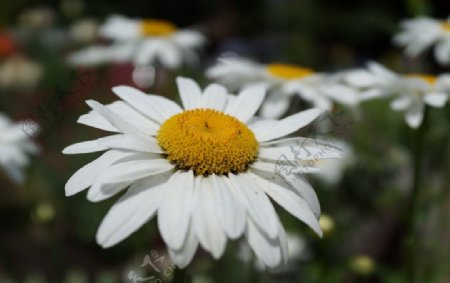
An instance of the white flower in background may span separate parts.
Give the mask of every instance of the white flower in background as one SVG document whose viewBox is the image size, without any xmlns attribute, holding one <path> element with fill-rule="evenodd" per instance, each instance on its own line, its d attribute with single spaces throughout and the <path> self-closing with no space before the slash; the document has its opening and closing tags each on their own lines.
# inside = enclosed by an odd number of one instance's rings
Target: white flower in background
<svg viewBox="0 0 450 283">
<path fill-rule="evenodd" d="M 264 65 L 241 58 L 221 58 L 217 65 L 211 67 L 207 72 L 207 76 L 235 90 L 241 89 L 256 84 L 261 84 L 266 85 L 269 89 L 269 93 L 267 98 L 261 109 L 260 115 L 265 118 L 277 118 L 286 113 L 291 103 L 292 95 L 296 94 L 313 106 L 322 110 L 331 110 L 334 102 L 340 103 L 344 105 L 352 106 L 356 105 L 358 96 L 354 89 L 346 86 L 340 82 L 339 76 L 335 76 L 318 73 L 311 69 L 298 66 L 277 63 Z"/>
<path fill-rule="evenodd" d="M 37 132 L 38 128 L 37 124 L 31 121 L 27 121 L 16 123 L 11 122 L 11 120 L 2 114 L 0 114 L 0 166 L 13 181 L 17 183 L 20 183 L 24 181 L 23 169 L 29 162 L 28 154 L 34 154 L 38 152 L 38 149 L 29 137 Z"/>
<path fill-rule="evenodd" d="M 395 73 L 376 63 L 371 62 L 366 70 L 357 70 L 347 73 L 346 80 L 349 84 L 362 89 L 361 100 L 366 100 L 379 97 L 391 96 L 394 98 L 391 104 L 391 108 L 397 111 L 401 111 L 405 113 L 405 119 L 408 125 L 413 128 L 417 128 L 421 125 L 423 118 L 424 106 L 428 105 L 432 107 L 443 107 L 448 100 L 450 92 L 450 74 L 445 74 L 437 76 L 422 74 L 407 74 L 403 75 Z"/>
<path fill-rule="evenodd" d="M 402 31 L 394 37 L 394 43 L 405 48 L 406 54 L 412 57 L 418 56 L 418 55 L 423 52 L 434 45 L 434 54 L 437 61 L 442 64 L 450 64 L 450 18 L 446 20 L 440 20 L 424 17 L 407 20 L 402 22 Z"/>
<path fill-rule="evenodd" d="M 24 90 L 32 90 L 36 86 L 40 79 L 43 73 L 43 68 L 37 63 L 23 56 L 17 55 L 9 57 L 3 61 L 0 65 L 0 88 L 4 88 Z"/>
<path fill-rule="evenodd" d="M 69 57 L 69 62 L 75 65 L 91 65 L 115 62 L 131 62 L 136 66 L 140 66 L 151 65 L 157 62 L 170 69 L 179 68 L 183 62 L 190 64 L 197 63 L 198 57 L 195 50 L 205 44 L 205 37 L 197 31 L 186 29 L 179 30 L 173 23 L 161 20 L 145 19 L 132 19 L 116 15 L 108 18 L 104 24 L 99 29 L 99 36 L 112 40 L 111 44 L 107 46 L 93 46 L 83 50 L 76 52 Z"/>
<path fill-rule="evenodd" d="M 423 114 L 425 105 L 441 108 L 446 104 L 450 90 L 450 75 L 443 75 L 437 76 L 422 74 L 411 74 L 403 77 L 404 84 L 406 89 L 405 92 L 399 94 L 391 103 L 391 108 L 395 110 L 404 112 L 406 121 L 410 127 L 417 128 L 421 125 L 423 118 Z"/>
<path fill-rule="evenodd" d="M 113 92 L 123 99 L 106 106 L 94 101 L 87 102 L 93 111 L 81 117 L 77 122 L 115 133 L 110 136 L 69 146 L 63 152 L 67 154 L 74 154 L 107 151 L 97 159 L 77 171 L 66 184 L 66 195 L 70 196 L 89 188 L 87 198 L 92 201 L 99 201 L 110 197 L 128 188 L 126 192 L 110 210 L 99 227 L 96 241 L 104 248 L 110 247 L 123 240 L 157 215 L 159 231 L 168 248 L 172 261 L 180 267 L 184 267 L 191 261 L 199 244 L 216 259 L 222 256 L 228 239 L 236 239 L 245 234 L 247 241 L 257 256 L 270 269 L 284 264 L 287 258 L 287 243 L 284 229 L 268 196 L 300 220 L 306 223 L 318 234 L 322 234 L 318 222 L 320 207 L 315 191 L 302 176 L 306 173 L 318 172 L 317 168 L 305 165 L 312 157 L 302 153 L 294 157 L 290 148 L 300 142 L 314 154 L 327 145 L 319 141 L 301 138 L 283 138 L 312 122 L 321 113 L 317 108 L 298 113 L 281 120 L 255 120 L 254 115 L 260 107 L 265 95 L 264 88 L 259 86 L 248 88 L 236 96 L 228 94 L 226 89 L 220 85 L 210 84 L 203 92 L 194 81 L 186 78 L 178 78 L 177 82 L 183 108 L 162 96 L 148 95 L 132 87 L 122 86 L 113 88 Z M 321 158 L 338 158 L 340 154 L 339 148 L 326 152 Z"/>
<path fill-rule="evenodd" d="M 98 24 L 95 20 L 91 19 L 83 19 L 76 22 L 71 26 L 70 30 L 70 34 L 74 41 L 81 43 L 88 43 L 92 42 L 97 38 L 98 34 Z"/>
<path fill-rule="evenodd" d="M 19 24 L 23 27 L 27 29 L 43 29 L 52 26 L 55 20 L 55 11 L 48 7 L 42 6 L 43 7 L 38 7 L 25 10 L 19 16 Z"/>
</svg>

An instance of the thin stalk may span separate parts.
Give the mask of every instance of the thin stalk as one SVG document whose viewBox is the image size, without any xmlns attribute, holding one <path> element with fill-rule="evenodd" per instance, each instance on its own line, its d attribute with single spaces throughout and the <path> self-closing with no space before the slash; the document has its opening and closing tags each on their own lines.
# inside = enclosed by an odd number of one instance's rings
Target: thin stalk
<svg viewBox="0 0 450 283">
<path fill-rule="evenodd" d="M 427 126 L 428 107 L 426 106 L 424 113 L 424 119 L 419 129 L 415 132 L 415 136 L 413 149 L 414 165 L 414 175 L 410 198 L 408 204 L 406 213 L 406 236 L 405 240 L 406 254 L 406 272 L 407 282 L 411 283 L 415 283 L 418 281 L 417 270 L 417 252 L 419 248 L 419 244 L 417 232 L 417 225 L 419 214 L 419 209 L 421 190 L 421 182 L 422 172 L 421 168 L 424 148 L 423 141 Z"/>
</svg>

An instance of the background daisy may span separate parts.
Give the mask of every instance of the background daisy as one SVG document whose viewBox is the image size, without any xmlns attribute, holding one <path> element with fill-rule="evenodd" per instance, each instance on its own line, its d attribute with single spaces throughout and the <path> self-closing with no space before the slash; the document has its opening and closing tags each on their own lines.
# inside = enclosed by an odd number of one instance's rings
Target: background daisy
<svg viewBox="0 0 450 283">
<path fill-rule="evenodd" d="M 425 104 L 434 107 L 443 107 L 448 100 L 450 92 L 450 75 L 444 74 L 438 76 L 423 74 L 411 74 L 401 75 L 393 72 L 376 63 L 372 62 L 368 66 L 367 70 L 357 70 L 353 72 L 349 72 L 346 77 L 348 83 L 362 89 L 361 99 L 365 100 L 379 97 L 392 96 L 391 108 L 396 111 L 401 111 L 405 113 L 405 119 L 408 125 L 413 128 L 417 128 L 422 124 Z"/>
<path fill-rule="evenodd" d="M 439 20 L 427 17 L 418 17 L 418 18 L 402 21 L 401 26 L 402 30 L 394 37 L 394 42 L 401 47 L 405 47 L 405 51 L 408 56 L 415 57 L 429 48 L 433 46 L 435 59 L 441 64 L 445 65 L 450 63 L 450 18 L 445 20 Z"/>
<path fill-rule="evenodd" d="M 27 121 L 18 123 L 13 123 L 9 118 L 2 114 L 0 114 L 0 166 L 13 181 L 21 184 L 25 178 L 23 171 L 25 166 L 29 164 L 29 154 L 35 154 L 39 151 L 35 144 L 31 141 L 30 137 L 36 133 L 38 129 L 37 124 L 31 121 Z"/>
<path fill-rule="evenodd" d="M 80 51 L 74 53 L 70 55 L 69 60 L 73 65 L 92 65 L 113 62 L 131 62 L 136 66 L 143 66 L 158 63 L 167 68 L 172 69 L 181 67 L 182 63 L 196 64 L 198 60 L 196 50 L 205 44 L 205 37 L 196 31 L 188 29 L 179 29 L 172 23 L 164 20 L 144 19 L 133 19 L 118 15 L 114 15 L 107 18 L 104 24 L 100 26 L 98 32 L 101 37 L 112 40 L 111 44 L 107 46 L 92 46 Z"/>
<path fill-rule="evenodd" d="M 292 101 L 292 95 L 296 94 L 309 103 L 314 107 L 327 111 L 331 110 L 334 102 L 345 104 L 343 105 L 353 106 L 357 104 L 357 95 L 352 88 L 347 87 L 341 83 L 339 77 L 318 73 L 311 69 L 293 65 L 276 63 L 264 65 L 241 58 L 221 58 L 218 63 L 207 70 L 207 76 L 233 89 L 241 89 L 257 83 L 268 87 L 269 93 L 267 98 L 261 109 L 260 116 L 267 118 L 276 118 L 280 117 L 287 112 Z"/>
</svg>

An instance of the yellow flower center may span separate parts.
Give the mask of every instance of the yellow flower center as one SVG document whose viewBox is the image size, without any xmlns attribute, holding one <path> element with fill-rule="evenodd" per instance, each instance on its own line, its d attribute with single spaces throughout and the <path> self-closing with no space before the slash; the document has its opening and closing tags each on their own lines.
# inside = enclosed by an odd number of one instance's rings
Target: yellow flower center
<svg viewBox="0 0 450 283">
<path fill-rule="evenodd" d="M 252 131 L 244 124 L 237 119 L 224 113 L 210 109 L 196 109 L 182 112 L 173 116 L 165 121 L 161 126 L 158 132 L 157 137 L 158 142 L 165 152 L 167 159 L 176 164 L 178 168 L 193 170 L 196 175 L 222 174 L 244 172 L 252 161 L 254 161 L 257 156 L 259 146 Z"/>
<path fill-rule="evenodd" d="M 172 23 L 167 21 L 162 20 L 158 20 L 151 19 L 147 20 L 143 20 L 141 23 L 141 33 L 145 36 L 165 36 L 169 35 L 173 33 L 177 30 L 176 26 Z"/>
<path fill-rule="evenodd" d="M 442 21 L 444 22 L 441 22 L 441 26 L 442 30 L 446 32 L 450 32 L 450 22 L 446 21 Z"/>
<path fill-rule="evenodd" d="M 303 78 L 309 76 L 310 76 L 315 73 L 312 69 L 295 66 L 293 65 L 283 64 L 273 63 L 275 64 L 271 64 L 267 65 L 267 72 L 272 75 L 279 78 L 286 79 L 294 79 Z"/>
<path fill-rule="evenodd" d="M 437 80 L 437 76 L 422 74 L 408 74 L 407 77 L 411 78 L 415 78 L 420 79 L 424 81 L 430 85 L 434 85 L 435 84 Z"/>
</svg>

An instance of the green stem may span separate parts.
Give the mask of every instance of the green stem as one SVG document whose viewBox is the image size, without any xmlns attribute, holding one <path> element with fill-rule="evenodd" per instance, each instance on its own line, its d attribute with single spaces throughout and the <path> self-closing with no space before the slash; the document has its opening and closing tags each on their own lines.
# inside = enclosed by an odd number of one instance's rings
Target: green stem
<svg viewBox="0 0 450 283">
<path fill-rule="evenodd" d="M 421 168 L 423 153 L 423 142 L 424 136 L 427 126 L 428 107 L 425 106 L 424 113 L 424 118 L 422 123 L 418 130 L 415 132 L 415 136 L 413 149 L 414 163 L 414 175 L 411 193 L 406 213 L 406 236 L 405 240 L 406 254 L 406 282 L 413 283 L 417 282 L 417 250 L 419 249 L 417 235 L 417 225 L 419 213 L 419 207 L 421 183 L 421 174 L 422 176 Z"/>
</svg>

